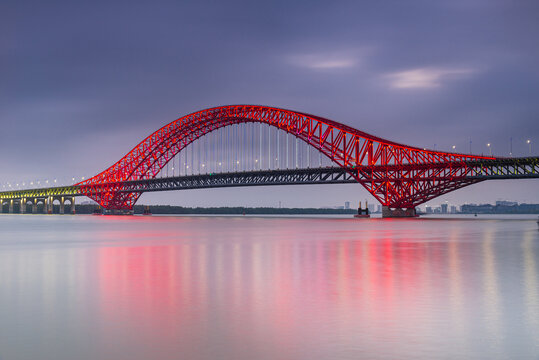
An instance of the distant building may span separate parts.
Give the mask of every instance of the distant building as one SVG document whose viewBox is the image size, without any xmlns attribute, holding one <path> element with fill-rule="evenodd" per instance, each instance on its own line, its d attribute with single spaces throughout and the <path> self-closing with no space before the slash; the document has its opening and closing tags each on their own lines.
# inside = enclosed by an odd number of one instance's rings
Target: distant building
<svg viewBox="0 0 539 360">
<path fill-rule="evenodd" d="M 441 204 L 441 213 L 446 214 L 447 214 L 448 206 L 448 204 Z"/>
<path fill-rule="evenodd" d="M 346 209 L 350 209 L 350 203 L 351 202 L 347 201 L 346 200 L 344 208 Z"/>
<path fill-rule="evenodd" d="M 456 214 L 457 212 L 457 207 L 453 205 L 450 207 L 450 213 L 452 214 Z"/>
<path fill-rule="evenodd" d="M 432 214 L 433 212 L 433 210 L 431 206 L 426 206 L 425 208 L 425 212 L 428 214 Z"/>
<path fill-rule="evenodd" d="M 517 206 L 518 204 L 517 202 L 505 201 L 496 201 L 496 206 Z"/>
<path fill-rule="evenodd" d="M 382 211 L 382 206 L 383 205 L 379 204 L 377 206 L 377 211 L 375 212 L 381 213 Z"/>
<path fill-rule="evenodd" d="M 375 205 L 373 204 L 368 204 L 368 209 L 370 213 L 373 213 L 375 208 Z"/>
<path fill-rule="evenodd" d="M 461 206 L 461 213 L 470 213 L 499 214 L 539 214 L 539 204 L 523 204 L 525 203 L 514 205 L 501 205 L 497 203 L 496 205 L 486 204 L 465 204 Z"/>
</svg>

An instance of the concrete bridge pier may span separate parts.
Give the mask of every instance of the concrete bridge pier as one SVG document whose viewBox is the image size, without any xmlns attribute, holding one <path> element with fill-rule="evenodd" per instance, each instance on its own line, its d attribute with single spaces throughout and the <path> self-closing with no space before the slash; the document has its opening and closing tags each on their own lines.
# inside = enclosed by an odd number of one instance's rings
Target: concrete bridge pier
<svg viewBox="0 0 539 360">
<path fill-rule="evenodd" d="M 26 200 L 27 199 L 23 198 L 19 200 L 20 205 L 20 209 L 19 210 L 20 214 L 24 214 L 26 211 Z"/>
<path fill-rule="evenodd" d="M 59 213 L 61 214 L 65 214 L 65 200 L 63 196 L 60 199 L 60 208 Z"/>
<path fill-rule="evenodd" d="M 50 196 L 49 196 L 45 199 L 44 206 L 44 213 L 47 214 L 52 214 L 53 207 L 52 206 L 53 198 Z"/>
<path fill-rule="evenodd" d="M 402 218 L 419 217 L 416 213 L 415 208 L 403 208 L 405 209 L 397 208 L 391 208 L 388 206 L 382 206 L 382 217 L 385 218 Z"/>
<path fill-rule="evenodd" d="M 12 214 L 13 212 L 13 204 L 14 200 L 12 199 L 10 199 L 9 202 L 9 211 L 8 209 L 9 214 Z"/>
<path fill-rule="evenodd" d="M 37 212 L 37 201 L 38 201 L 35 197 L 32 201 L 32 214 L 36 214 Z"/>
<path fill-rule="evenodd" d="M 71 197 L 71 212 L 74 216 L 76 214 L 75 203 L 75 197 L 73 197 L 75 196 Z"/>
</svg>

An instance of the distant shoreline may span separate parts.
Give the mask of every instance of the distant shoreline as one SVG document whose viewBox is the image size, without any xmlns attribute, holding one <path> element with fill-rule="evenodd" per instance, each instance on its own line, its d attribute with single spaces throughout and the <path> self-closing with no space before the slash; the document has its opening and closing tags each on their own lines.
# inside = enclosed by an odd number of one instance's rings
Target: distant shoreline
<svg viewBox="0 0 539 360">
<path fill-rule="evenodd" d="M 152 214 L 159 214 L 194 215 L 198 214 L 205 215 L 303 215 L 350 215 L 357 214 L 357 209 L 342 209 L 320 208 L 285 208 L 263 207 L 188 207 L 165 205 L 135 205 L 134 210 L 134 214 L 142 214 L 147 206 Z M 509 208 L 497 207 L 499 208 L 478 209 L 480 211 L 474 211 L 458 212 L 454 214 L 428 213 L 418 211 L 418 215 L 452 215 L 481 214 L 539 214 L 539 210 L 535 207 L 519 208 Z M 76 204 L 76 213 L 81 214 L 92 214 L 97 207 L 95 204 Z M 370 214 L 381 214 L 378 212 L 374 212 Z M 59 212 L 56 208 L 54 212 Z"/>
<path fill-rule="evenodd" d="M 162 205 L 135 205 L 134 210 L 134 214 L 142 214 L 147 206 L 152 214 L 176 214 L 180 215 L 185 214 L 227 215 L 293 215 L 297 214 L 300 215 L 304 214 L 337 215 L 356 214 L 358 209 L 335 209 L 313 208 L 283 208 L 261 207 L 189 207 Z M 97 205 L 76 204 L 76 213 L 81 214 L 92 214 L 97 207 Z"/>
</svg>

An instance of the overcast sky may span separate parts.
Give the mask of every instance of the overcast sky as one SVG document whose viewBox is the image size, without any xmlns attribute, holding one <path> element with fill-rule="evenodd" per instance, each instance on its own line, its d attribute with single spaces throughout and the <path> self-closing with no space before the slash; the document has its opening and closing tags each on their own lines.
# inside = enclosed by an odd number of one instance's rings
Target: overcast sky
<svg viewBox="0 0 539 360">
<path fill-rule="evenodd" d="M 112 164 L 150 133 L 169 122 L 188 113 L 213 106 L 240 103 L 262 104 L 302 111 L 333 119 L 374 135 L 415 146 L 450 150 L 454 144 L 461 152 L 468 152 L 471 139 L 473 153 L 489 153 L 486 144 L 491 142 L 494 155 L 508 156 L 511 136 L 514 156 L 528 156 L 527 138 L 531 140 L 535 156 L 539 153 L 539 1 L 454 0 L 448 1 L 162 1 L 8 1 L 0 1 L 0 184 L 38 179 L 67 178 L 94 175 Z M 284 206 L 340 205 L 346 200 L 373 199 L 358 185 L 220 189 L 144 194 L 139 203 L 163 203 L 185 205 L 275 205 L 281 199 Z M 499 198 L 539 203 L 539 179 L 484 182 L 449 194 L 431 202 L 492 202 Z"/>
</svg>

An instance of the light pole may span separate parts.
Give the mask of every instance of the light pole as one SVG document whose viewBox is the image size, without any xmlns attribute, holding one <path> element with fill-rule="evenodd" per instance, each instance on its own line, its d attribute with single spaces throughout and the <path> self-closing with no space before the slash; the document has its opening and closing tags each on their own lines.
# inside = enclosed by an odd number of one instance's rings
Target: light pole
<svg viewBox="0 0 539 360">
<path fill-rule="evenodd" d="M 487 143 L 487 147 L 489 148 L 489 156 L 492 156 L 491 144 L 489 143 Z"/>
<path fill-rule="evenodd" d="M 529 146 L 529 153 L 531 156 L 532 152 L 531 146 L 531 140 L 529 139 L 528 138 L 527 143 Z"/>
<path fill-rule="evenodd" d="M 456 147 L 454 144 L 452 147 L 453 152 L 455 152 Z"/>
</svg>

